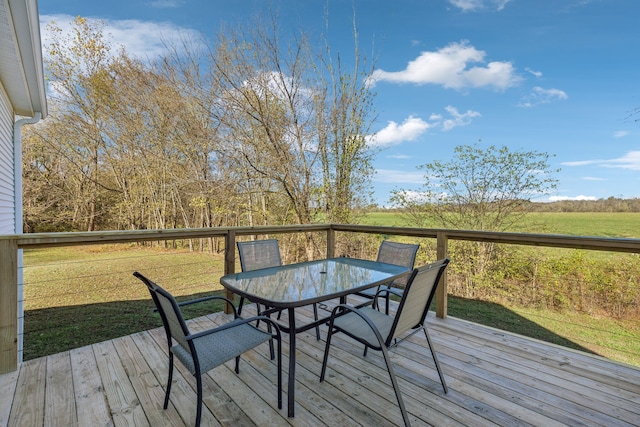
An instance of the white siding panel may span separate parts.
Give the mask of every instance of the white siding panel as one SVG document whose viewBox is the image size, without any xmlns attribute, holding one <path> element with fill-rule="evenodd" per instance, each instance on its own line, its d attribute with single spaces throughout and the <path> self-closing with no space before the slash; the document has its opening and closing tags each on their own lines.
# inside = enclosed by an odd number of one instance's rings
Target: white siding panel
<svg viewBox="0 0 640 427">
<path fill-rule="evenodd" d="M 15 207 L 15 198 L 14 187 L 15 183 L 14 174 L 13 126 L 14 117 L 12 109 L 3 90 L 0 87 L 0 213 L 0 234 L 12 234 L 16 232 Z"/>
<path fill-rule="evenodd" d="M 13 134 L 14 114 L 3 87 L 0 83 L 0 234 L 14 234 L 18 231 L 16 225 L 15 210 L 15 187 Z M 20 250 L 18 256 L 18 359 L 18 363 L 22 363 L 23 357 L 24 313 L 23 257 L 22 250 Z"/>
</svg>

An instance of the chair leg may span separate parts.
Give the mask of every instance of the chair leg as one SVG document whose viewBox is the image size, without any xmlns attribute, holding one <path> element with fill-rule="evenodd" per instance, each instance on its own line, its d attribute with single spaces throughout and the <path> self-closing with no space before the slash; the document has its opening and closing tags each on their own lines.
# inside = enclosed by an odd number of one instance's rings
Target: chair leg
<svg viewBox="0 0 640 427">
<path fill-rule="evenodd" d="M 256 308 L 257 312 L 256 315 L 259 316 L 261 315 L 260 304 L 258 303 L 256 303 Z M 258 327 L 260 323 L 260 321 L 259 319 L 256 323 L 256 327 Z"/>
<path fill-rule="evenodd" d="M 235 359 L 235 370 L 236 374 L 239 374 L 239 368 L 240 356 L 237 356 Z"/>
<path fill-rule="evenodd" d="M 239 302 L 237 311 L 239 316 L 241 315 L 242 310 L 244 302 L 244 297 L 240 297 L 240 301 Z"/>
<path fill-rule="evenodd" d="M 168 377 L 165 395 L 165 401 L 164 399 L 163 409 L 167 409 L 169 401 L 170 394 L 172 383 L 173 370 L 174 366 L 173 353 L 169 352 L 169 360 Z"/>
<path fill-rule="evenodd" d="M 400 408 L 404 423 L 406 427 L 410 427 L 410 423 L 409 419 L 401 394 L 400 390 L 390 359 L 387 348 L 384 346 L 382 346 L 382 351 L 385 362 L 390 376 L 391 382 L 395 392 L 399 407 Z"/>
<path fill-rule="evenodd" d="M 277 342 L 278 358 L 277 362 L 278 370 L 277 386 L 278 390 L 277 392 L 278 394 L 277 398 L 278 404 L 278 409 L 282 409 L 282 348 L 281 337 L 278 337 Z"/>
<path fill-rule="evenodd" d="M 202 396 L 203 392 L 202 387 L 202 381 L 201 374 L 198 370 L 196 373 L 197 391 L 197 405 L 196 418 L 195 427 L 199 427 L 201 422 L 202 408 Z"/>
<path fill-rule="evenodd" d="M 331 340 L 333 333 L 332 331 L 333 327 L 333 320 L 331 320 L 328 331 L 323 359 L 322 367 L 320 377 L 320 382 L 323 382 L 325 376 L 328 359 Z"/>
<path fill-rule="evenodd" d="M 315 303 L 313 304 L 314 320 L 317 321 L 318 321 L 318 313 L 317 304 Z M 315 327 L 316 333 L 316 337 L 318 341 L 321 339 L 320 336 L 319 324 Z"/>
<path fill-rule="evenodd" d="M 269 341 L 270 359 L 270 360 L 274 360 L 275 356 L 274 350 L 273 339 L 272 337 Z M 272 333 L 272 326 L 270 322 L 267 322 L 267 330 L 271 335 Z"/>
<path fill-rule="evenodd" d="M 432 342 L 428 333 L 427 329 L 423 324 L 422 328 L 424 331 L 426 339 L 434 360 L 436 368 L 440 378 L 445 394 L 448 392 L 448 388 L 446 384 L 445 379 L 439 364 L 435 351 L 433 347 Z"/>
</svg>

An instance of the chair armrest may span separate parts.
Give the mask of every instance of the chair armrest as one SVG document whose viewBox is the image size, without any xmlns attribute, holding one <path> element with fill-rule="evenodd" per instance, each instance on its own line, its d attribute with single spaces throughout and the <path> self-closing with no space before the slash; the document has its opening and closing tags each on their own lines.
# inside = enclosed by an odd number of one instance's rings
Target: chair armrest
<svg viewBox="0 0 640 427">
<path fill-rule="evenodd" d="M 237 312 L 237 308 L 235 306 L 232 301 L 225 297 L 219 296 L 211 296 L 180 302 L 178 304 L 179 307 L 186 306 L 207 301 L 216 299 L 223 300 L 229 304 L 233 308 L 234 312 L 234 318 L 238 318 L 239 316 Z M 155 307 L 152 312 L 156 312 L 159 310 Z"/>
<path fill-rule="evenodd" d="M 383 293 L 389 295 L 387 294 L 392 294 L 398 296 L 398 297 L 402 297 L 402 294 L 393 288 L 383 288 L 376 292 L 375 298 L 384 297 Z"/>
<path fill-rule="evenodd" d="M 368 316 L 362 312 L 359 308 L 346 304 L 338 304 L 332 311 L 332 312 L 329 324 L 330 331 L 333 327 L 333 323 L 335 318 L 345 314 L 345 311 L 352 312 L 361 318 L 369 327 L 375 335 L 381 347 L 384 345 L 384 341 L 378 329 Z M 337 313 L 339 309 L 341 309 L 339 313 Z"/>
<path fill-rule="evenodd" d="M 203 336 L 209 335 L 215 333 L 228 329 L 236 327 L 243 324 L 247 324 L 258 320 L 267 322 L 268 323 L 275 327 L 275 333 L 273 332 L 271 333 L 273 337 L 280 339 L 281 333 L 277 323 L 271 319 L 265 316 L 254 316 L 254 317 L 243 319 L 238 317 L 236 320 L 217 327 L 195 333 L 194 333 L 184 337 L 187 341 L 199 338 Z"/>
</svg>

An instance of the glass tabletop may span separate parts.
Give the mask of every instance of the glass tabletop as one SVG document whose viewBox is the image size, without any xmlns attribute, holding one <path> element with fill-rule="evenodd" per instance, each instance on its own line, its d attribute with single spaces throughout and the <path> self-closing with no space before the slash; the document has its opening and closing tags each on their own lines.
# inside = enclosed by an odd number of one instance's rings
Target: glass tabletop
<svg viewBox="0 0 640 427">
<path fill-rule="evenodd" d="M 405 267 L 366 260 L 350 258 L 335 258 L 288 265 L 226 275 L 219 280 L 228 289 L 253 301 L 263 303 L 273 307 L 284 308 L 294 307 L 322 301 L 349 294 L 369 287 L 388 282 L 411 271 Z"/>
</svg>

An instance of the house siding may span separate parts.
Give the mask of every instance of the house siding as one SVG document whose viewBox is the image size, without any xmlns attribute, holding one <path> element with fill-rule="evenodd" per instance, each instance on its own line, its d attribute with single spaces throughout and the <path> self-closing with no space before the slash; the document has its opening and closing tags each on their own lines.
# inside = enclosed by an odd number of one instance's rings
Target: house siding
<svg viewBox="0 0 640 427">
<path fill-rule="evenodd" d="M 16 219 L 15 175 L 14 128 L 14 113 L 5 91 L 0 83 L 0 234 L 14 234 L 22 232 L 22 223 Z M 18 332 L 17 336 L 18 340 L 18 364 L 23 361 L 24 310 L 23 251 L 19 250 L 18 259 L 17 320 Z"/>
<path fill-rule="evenodd" d="M 15 203 L 15 192 L 13 134 L 13 112 L 5 93 L 0 86 L 0 234 L 12 234 L 16 232 Z"/>
</svg>

